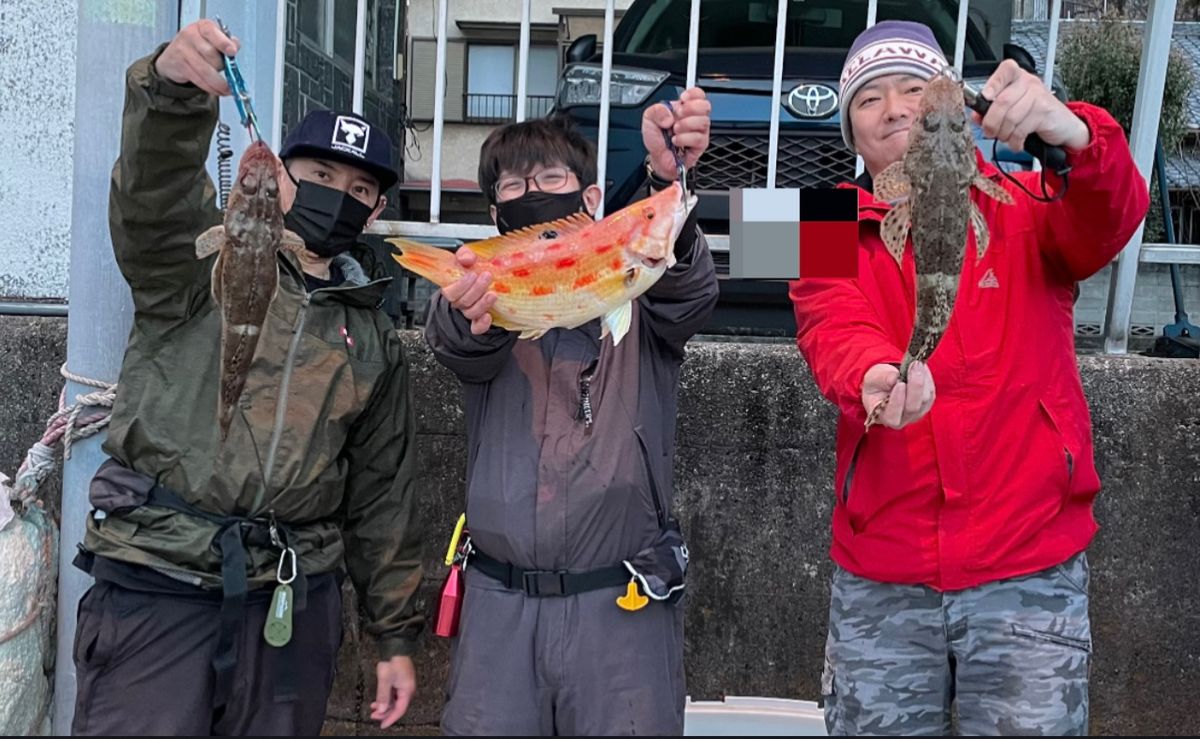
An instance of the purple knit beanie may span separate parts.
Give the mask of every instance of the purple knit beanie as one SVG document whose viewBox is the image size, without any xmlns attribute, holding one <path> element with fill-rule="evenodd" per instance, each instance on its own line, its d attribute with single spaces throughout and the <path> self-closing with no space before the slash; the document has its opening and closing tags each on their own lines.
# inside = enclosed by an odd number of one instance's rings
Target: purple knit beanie
<svg viewBox="0 0 1200 739">
<path fill-rule="evenodd" d="M 853 43 L 846 59 L 840 79 L 840 121 L 843 138 L 850 151 L 856 151 L 850 124 L 849 106 L 856 92 L 869 81 L 881 76 L 902 73 L 911 74 L 928 80 L 948 65 L 931 30 L 923 24 L 907 21 L 888 20 L 880 22 L 862 32 Z"/>
</svg>

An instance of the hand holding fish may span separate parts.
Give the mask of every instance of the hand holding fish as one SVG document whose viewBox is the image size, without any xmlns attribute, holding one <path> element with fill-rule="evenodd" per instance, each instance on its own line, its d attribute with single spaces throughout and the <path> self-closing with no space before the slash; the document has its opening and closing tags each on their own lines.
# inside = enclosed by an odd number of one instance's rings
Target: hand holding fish
<svg viewBox="0 0 1200 739">
<path fill-rule="evenodd" d="M 933 378 L 926 364 L 914 361 L 908 369 L 908 382 L 899 382 L 899 370 L 891 364 L 878 364 L 871 367 L 863 377 L 862 398 L 865 409 L 869 416 L 880 403 L 886 401 L 886 405 L 877 422 L 892 429 L 900 429 L 922 418 L 932 407 L 936 394 Z"/>
<path fill-rule="evenodd" d="M 697 198 L 685 194 L 681 183 L 677 182 L 598 221 L 580 211 L 567 217 L 475 242 L 457 254 L 399 237 L 386 240 L 401 250 L 392 256 L 403 266 L 440 286 L 451 303 L 472 321 L 472 333 L 480 334 L 492 325 L 517 333 L 520 339 L 536 340 L 553 328 L 576 328 L 600 317 L 602 339 L 612 334 L 614 346 L 630 331 L 634 302 L 676 263 L 673 248 Z"/>
<path fill-rule="evenodd" d="M 873 367 L 872 383 L 864 383 L 864 402 L 868 407 L 867 429 L 885 417 L 893 428 L 907 425 L 928 410 L 925 388 L 914 382 L 909 370 L 928 360 L 938 346 L 950 320 L 958 293 L 958 283 L 971 232 L 976 237 L 971 257 L 977 262 L 985 257 L 991 235 L 984 212 L 971 196 L 973 190 L 1008 206 L 1014 202 L 1008 191 L 979 172 L 974 138 L 966 119 L 963 84 L 949 73 L 934 75 L 922 95 L 917 116 L 910 127 L 905 155 L 874 177 L 874 197 L 893 204 L 881 225 L 881 237 L 888 251 L 902 270 L 910 234 L 916 291 L 914 323 L 910 339 L 898 369 Z M 932 383 L 929 379 L 928 403 L 932 403 Z M 875 393 L 867 404 L 867 390 Z"/>
<path fill-rule="evenodd" d="M 667 146 L 663 131 L 669 129 L 672 133 L 672 142 L 682 156 L 685 168 L 692 169 L 709 145 L 711 104 L 698 86 L 685 90 L 678 101 L 672 101 L 670 110 L 663 104 L 650 106 L 643 115 L 642 124 L 643 143 L 650 157 L 650 164 L 656 174 L 663 179 L 674 181 L 678 175 L 676 162 L 673 154 Z"/>
<path fill-rule="evenodd" d="M 972 113 L 973 118 L 982 125 L 986 136 L 999 139 L 1015 151 L 1022 150 L 1025 139 L 1030 133 L 1037 133 L 1046 144 L 1061 146 L 1074 150 L 1084 149 L 1090 141 L 1090 132 L 1086 124 L 1053 94 L 1038 77 L 1023 70 L 1012 60 L 1005 60 L 998 67 L 981 91 L 984 98 L 992 101 L 991 107 L 982 119 L 977 113 Z"/>
<path fill-rule="evenodd" d="M 183 28 L 167 46 L 156 61 L 155 68 L 159 75 L 177 84 L 192 84 L 210 94 L 218 96 L 226 96 L 231 94 L 227 81 L 223 73 L 224 64 L 223 55 L 235 56 L 240 46 L 238 40 L 225 35 L 213 19 L 201 19 Z"/>
<path fill-rule="evenodd" d="M 492 282 L 492 276 L 488 273 L 479 274 L 469 271 L 475 264 L 478 257 L 469 247 L 465 246 L 456 251 L 455 256 L 460 267 L 467 271 L 465 275 L 442 290 L 444 297 L 471 322 L 471 333 L 477 335 L 484 333 L 492 327 L 492 317 L 490 311 L 499 296 L 488 289 Z"/>
</svg>

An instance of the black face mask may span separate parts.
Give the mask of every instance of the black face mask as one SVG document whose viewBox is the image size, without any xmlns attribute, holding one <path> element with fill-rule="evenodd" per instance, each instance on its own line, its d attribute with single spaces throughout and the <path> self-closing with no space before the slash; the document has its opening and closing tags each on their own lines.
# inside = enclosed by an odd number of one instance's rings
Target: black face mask
<svg viewBox="0 0 1200 739">
<path fill-rule="evenodd" d="M 501 235 L 530 226 L 557 220 L 579 212 L 587 212 L 581 191 L 566 193 L 549 193 L 533 190 L 516 199 L 496 204 L 498 229 Z"/>
<path fill-rule="evenodd" d="M 348 193 L 305 180 L 297 182 L 297 193 L 291 209 L 285 216 L 284 225 L 303 239 L 309 251 L 323 258 L 331 258 L 350 249 L 362 233 L 373 208 L 362 203 Z"/>
</svg>

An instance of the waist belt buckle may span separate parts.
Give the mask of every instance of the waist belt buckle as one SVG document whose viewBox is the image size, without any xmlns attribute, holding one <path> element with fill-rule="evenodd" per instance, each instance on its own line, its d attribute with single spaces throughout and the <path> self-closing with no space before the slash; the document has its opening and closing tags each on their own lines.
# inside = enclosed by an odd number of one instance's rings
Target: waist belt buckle
<svg viewBox="0 0 1200 739">
<path fill-rule="evenodd" d="M 523 575 L 523 583 L 526 594 L 533 597 L 548 596 L 561 596 L 565 594 L 565 581 L 566 571 L 525 571 Z"/>
</svg>

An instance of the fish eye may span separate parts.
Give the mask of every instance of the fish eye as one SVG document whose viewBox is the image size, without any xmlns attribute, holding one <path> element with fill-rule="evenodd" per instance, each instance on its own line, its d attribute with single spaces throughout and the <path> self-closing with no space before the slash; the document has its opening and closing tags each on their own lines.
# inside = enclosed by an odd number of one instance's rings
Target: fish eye
<svg viewBox="0 0 1200 739">
<path fill-rule="evenodd" d="M 960 133 L 965 129 L 962 123 L 958 121 L 951 121 L 950 126 L 951 130 L 956 133 Z"/>
<path fill-rule="evenodd" d="M 647 220 L 653 220 L 655 216 L 655 212 L 652 208 L 648 208 L 645 212 L 645 216 Z"/>
<path fill-rule="evenodd" d="M 931 118 L 928 118 L 923 121 L 923 125 L 924 129 L 928 132 L 935 132 L 939 130 L 941 123 Z"/>
</svg>

